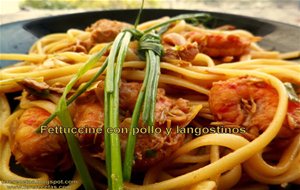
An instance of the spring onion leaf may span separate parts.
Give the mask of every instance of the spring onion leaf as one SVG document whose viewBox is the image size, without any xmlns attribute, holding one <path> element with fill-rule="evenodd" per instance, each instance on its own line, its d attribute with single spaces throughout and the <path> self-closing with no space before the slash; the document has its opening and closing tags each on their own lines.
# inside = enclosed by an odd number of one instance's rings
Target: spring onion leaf
<svg viewBox="0 0 300 190">
<path fill-rule="evenodd" d="M 155 110 L 157 89 L 160 72 L 160 56 L 162 53 L 163 46 L 160 43 L 160 37 L 154 33 L 147 33 L 142 36 L 139 41 L 139 53 L 143 55 L 140 56 L 146 58 L 146 66 L 145 77 L 134 108 L 130 129 L 130 132 L 128 136 L 123 167 L 123 174 L 124 180 L 130 181 L 133 162 L 134 156 L 134 152 L 136 140 L 136 135 L 133 135 L 134 128 L 138 127 L 138 123 L 142 106 L 143 106 L 143 117 L 144 123 L 151 127 L 155 126 L 154 125 L 154 116 Z"/>
<path fill-rule="evenodd" d="M 157 153 L 157 151 L 152 149 L 149 149 L 145 151 L 145 154 L 146 158 L 151 158 L 156 157 Z"/>
<path fill-rule="evenodd" d="M 159 64 L 160 64 L 158 59 L 158 64 L 157 64 L 157 60 L 154 53 L 150 50 L 146 52 L 146 64 L 150 64 L 149 78 L 147 82 L 147 87 L 146 91 L 145 96 L 143 111 L 143 120 L 146 125 L 152 127 L 154 124 L 154 114 L 156 99 L 156 94 L 155 83 L 156 79 L 155 78 L 158 73 L 159 76 L 159 71 L 156 70 L 157 67 L 155 66 Z"/>
<path fill-rule="evenodd" d="M 71 155 L 75 165 L 79 173 L 85 189 L 94 190 L 96 189 L 94 185 L 91 177 L 88 170 L 81 152 L 79 144 L 77 138 L 71 133 L 67 133 L 65 134 Z M 67 103 L 66 103 L 65 99 L 61 99 L 58 105 L 57 115 L 59 118 L 61 122 L 63 127 L 73 128 L 73 122 L 71 118 L 71 116 L 67 107 Z"/>
<path fill-rule="evenodd" d="M 109 189 L 122 189 L 123 187 L 122 165 L 121 158 L 121 150 L 120 145 L 119 134 L 113 133 L 108 134 L 107 128 L 119 128 L 119 90 L 121 74 L 122 69 L 128 48 L 132 36 L 132 32 L 124 31 L 119 34 L 114 42 L 110 53 L 108 57 L 108 67 L 113 69 L 107 73 L 105 81 L 105 107 L 104 105 L 105 113 L 105 119 L 104 123 L 105 129 L 105 145 L 106 163 L 108 178 Z M 116 65 L 115 60 L 117 54 Z"/>
<path fill-rule="evenodd" d="M 109 189 L 113 189 L 113 186 L 117 186 L 120 184 L 119 175 L 118 173 L 113 175 L 112 167 L 112 160 L 116 158 L 112 158 L 112 152 L 113 148 L 115 149 L 111 143 L 111 134 L 108 134 L 108 128 L 112 127 L 111 126 L 112 114 L 111 115 L 112 107 L 112 95 L 114 83 L 114 71 L 115 63 L 114 65 L 116 55 L 117 55 L 124 34 L 123 32 L 119 34 L 118 35 L 113 44 L 108 57 L 108 63 L 106 76 L 105 81 L 104 102 L 104 127 L 105 131 L 104 135 L 105 149 L 105 156 L 107 175 Z M 120 149 L 116 149 L 118 150 L 113 150 L 116 151 L 120 151 Z M 119 157 L 115 159 L 119 160 Z M 115 175 L 117 175 L 117 178 L 114 176 Z M 114 161 L 117 162 L 119 161 Z"/>
<path fill-rule="evenodd" d="M 139 25 L 140 19 L 144 5 L 144 0 L 142 0 L 141 8 L 139 10 L 137 17 L 135 21 L 134 27 L 136 30 L 138 23 Z"/>
<path fill-rule="evenodd" d="M 105 60 L 105 61 L 100 68 L 96 74 L 81 88 L 76 91 L 72 97 L 67 100 L 67 105 L 71 104 L 74 100 L 87 90 L 91 85 L 103 72 L 106 68 L 108 63 L 107 64 L 107 60 Z M 106 46 L 99 52 L 90 58 L 83 66 L 88 65 L 88 67 L 93 67 L 100 59 L 103 55 L 108 49 L 111 45 L 112 44 L 109 44 Z M 56 117 L 57 113 L 58 112 L 53 112 L 41 125 L 41 126 L 45 126 L 47 125 Z M 41 127 L 39 127 L 36 131 L 36 133 L 41 133 Z M 87 71 L 86 68 L 85 70 Z"/>
<path fill-rule="evenodd" d="M 125 152 L 125 156 L 123 164 L 123 174 L 124 180 L 129 181 L 130 181 L 132 169 L 133 162 L 134 156 L 134 151 L 136 140 L 136 135 L 133 134 L 134 129 L 138 126 L 138 122 L 140 117 L 140 112 L 144 101 L 146 86 L 148 82 L 147 82 L 149 78 L 149 74 L 150 64 L 146 64 L 146 68 L 144 80 L 140 91 L 136 102 L 132 116 L 129 135 L 128 136 L 126 148 Z"/>
<path fill-rule="evenodd" d="M 203 23 L 210 21 L 212 17 L 208 14 L 204 13 L 196 13 L 192 14 L 184 14 L 174 17 L 170 18 L 170 19 L 158 24 L 151 27 L 144 31 L 144 33 L 146 33 L 151 32 L 151 31 L 164 26 L 170 23 L 180 20 L 194 20 L 196 19 Z"/>
<path fill-rule="evenodd" d="M 105 156 L 106 168 L 108 183 L 108 187 L 112 187 L 111 172 L 112 174 L 111 167 L 111 158 L 112 160 L 111 154 L 110 137 L 110 136 L 107 132 L 108 129 L 110 124 L 109 122 L 110 120 L 109 115 L 109 104 L 106 102 L 110 102 L 110 97 L 108 93 L 104 92 L 104 117 L 105 115 L 104 122 L 104 127 L 105 131 L 104 134 Z"/>
<path fill-rule="evenodd" d="M 119 90 L 121 74 L 123 64 L 128 48 L 129 43 L 132 36 L 130 32 L 125 32 L 124 38 L 123 38 L 122 42 L 117 59 L 117 60 L 114 79 L 115 79 L 114 91 L 112 95 L 113 99 L 113 111 L 111 120 L 112 122 L 110 126 L 114 128 L 118 128 L 119 126 Z M 122 168 L 120 147 L 119 134 L 115 133 L 112 133 L 111 136 L 110 140 L 111 144 L 112 168 L 112 175 L 115 175 L 115 179 L 117 184 L 115 187 L 113 183 L 112 185 L 112 189 L 122 189 L 123 183 Z"/>
<path fill-rule="evenodd" d="M 108 57 L 108 61 L 107 72 L 105 80 L 107 85 L 106 86 L 106 91 L 110 93 L 112 93 L 114 88 L 114 68 L 115 58 L 119 50 L 122 38 L 123 38 L 124 34 L 122 31 L 121 33 L 119 33 L 114 41 Z"/>
<path fill-rule="evenodd" d="M 153 33 L 148 33 L 141 37 L 140 41 L 139 52 L 142 53 L 146 54 L 146 64 L 150 64 L 149 74 L 149 78 L 146 85 L 147 86 L 145 94 L 144 104 L 143 111 L 143 119 L 144 123 L 151 127 L 155 126 L 154 125 L 154 115 L 156 100 L 157 89 L 159 76 L 160 74 L 160 57 L 162 53 L 163 49 L 162 45 L 160 43 L 160 37 L 156 34 L 152 32 Z"/>
<path fill-rule="evenodd" d="M 291 101 L 295 102 L 300 103 L 300 100 L 291 83 L 286 82 L 285 84 L 284 82 L 284 85 L 288 93 L 288 96 Z"/>
</svg>

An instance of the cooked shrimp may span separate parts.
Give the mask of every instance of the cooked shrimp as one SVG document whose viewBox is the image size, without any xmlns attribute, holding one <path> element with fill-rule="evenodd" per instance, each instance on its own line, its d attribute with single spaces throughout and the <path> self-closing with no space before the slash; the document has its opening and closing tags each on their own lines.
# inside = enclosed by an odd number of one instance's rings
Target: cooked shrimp
<svg viewBox="0 0 300 190">
<path fill-rule="evenodd" d="M 196 32 L 190 32 L 186 34 L 186 38 L 191 42 L 197 42 L 199 51 L 212 57 L 217 57 L 236 56 L 240 56 L 249 53 L 250 47 L 250 46 L 252 39 L 231 34 L 211 34 Z"/>
<path fill-rule="evenodd" d="M 246 128 L 251 135 L 257 136 L 267 128 L 273 119 L 278 105 L 278 93 L 271 85 L 260 79 L 252 77 L 239 77 L 213 83 L 209 96 L 209 103 L 211 111 L 217 120 L 240 126 Z M 300 104 L 290 102 L 289 104 L 287 117 L 277 137 L 287 138 L 293 136 L 295 129 L 299 132 L 300 126 Z"/>
<path fill-rule="evenodd" d="M 11 128 L 10 144 L 12 152 L 15 157 L 16 161 L 25 167 L 33 170 L 46 172 L 51 173 L 57 170 L 63 171 L 68 169 L 72 166 L 72 162 L 65 137 L 61 134 L 51 134 L 44 132 L 41 134 L 37 134 L 35 131 L 42 123 L 45 120 L 51 115 L 48 112 L 40 108 L 33 107 L 24 111 L 19 120 L 19 125 Z M 55 119 L 47 126 L 51 127 L 60 125 L 60 122 Z"/>
<path fill-rule="evenodd" d="M 211 57 L 216 58 L 234 57 L 238 57 L 243 55 L 249 53 L 250 49 L 251 42 L 259 38 L 242 37 L 237 35 L 231 34 L 219 33 L 217 34 L 204 32 L 199 32 L 193 31 L 193 32 L 171 33 L 165 34 L 162 39 L 162 42 L 164 46 L 165 52 L 163 59 L 170 62 L 170 59 L 177 59 L 185 61 L 192 61 L 199 52 L 206 54 Z"/>
</svg>

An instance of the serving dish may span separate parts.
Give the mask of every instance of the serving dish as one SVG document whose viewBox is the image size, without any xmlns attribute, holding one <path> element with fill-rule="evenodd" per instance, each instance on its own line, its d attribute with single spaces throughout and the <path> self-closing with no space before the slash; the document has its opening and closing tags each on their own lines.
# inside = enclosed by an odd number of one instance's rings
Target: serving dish
<svg viewBox="0 0 300 190">
<path fill-rule="evenodd" d="M 26 53 L 35 40 L 45 35 L 53 33 L 64 32 L 71 28 L 84 29 L 92 23 L 101 18 L 106 18 L 133 23 L 138 10 L 114 10 L 112 11 L 98 11 L 65 15 L 60 16 L 48 17 L 39 19 L 23 21 L 7 24 L 0 26 L 0 35 L 1 53 Z M 268 20 L 257 18 L 220 13 L 200 11 L 180 10 L 158 9 L 147 9 L 143 11 L 141 22 L 165 16 L 173 16 L 185 13 L 190 13 L 201 12 L 210 13 L 215 19 L 209 24 L 211 27 L 215 27 L 227 24 L 233 25 L 240 29 L 244 29 L 258 36 L 263 36 L 263 41 L 259 43 L 265 48 L 285 52 L 291 51 L 299 49 L 299 45 L 296 40 L 300 38 L 300 28 L 295 26 Z M 12 61 L 1 61 L 0 67 L 6 66 L 12 63 Z"/>
</svg>

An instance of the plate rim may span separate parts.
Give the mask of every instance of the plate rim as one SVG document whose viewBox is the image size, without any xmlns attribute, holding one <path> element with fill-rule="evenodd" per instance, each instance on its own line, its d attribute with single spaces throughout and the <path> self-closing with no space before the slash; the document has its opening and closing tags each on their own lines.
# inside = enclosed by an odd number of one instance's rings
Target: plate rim
<svg viewBox="0 0 300 190">
<path fill-rule="evenodd" d="M 299 26 L 292 24 L 270 19 L 268 18 L 261 18 L 252 16 L 236 14 L 234 13 L 227 13 L 225 12 L 211 11 L 190 9 L 178 9 L 158 8 L 145 8 L 142 10 L 151 11 L 160 11 L 158 10 L 167 11 L 178 11 L 185 12 L 183 11 L 190 12 L 196 12 L 200 13 L 201 12 L 206 13 L 219 14 L 231 16 L 240 17 L 244 18 L 251 19 L 268 22 L 271 23 L 275 23 L 288 26 L 293 27 L 300 30 L 300 24 Z M 104 12 L 108 12 L 133 11 L 137 11 L 140 9 L 104 9 L 102 10 L 90 10 L 77 12 L 71 13 L 65 13 L 57 15 L 54 15 L 44 16 L 37 18 L 33 18 L 15 21 L 10 22 L 3 24 L 0 25 L 0 28 L 12 24 L 18 24 L 23 22 L 26 23 L 35 21 L 39 21 L 47 19 L 51 19 L 63 17 L 67 17 L 71 16 L 88 14 L 95 13 Z"/>
</svg>

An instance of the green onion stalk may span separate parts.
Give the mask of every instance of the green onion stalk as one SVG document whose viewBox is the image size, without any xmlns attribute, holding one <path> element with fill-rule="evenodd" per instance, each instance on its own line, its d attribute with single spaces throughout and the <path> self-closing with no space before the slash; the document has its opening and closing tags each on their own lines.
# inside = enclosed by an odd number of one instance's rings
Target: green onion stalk
<svg viewBox="0 0 300 190">
<path fill-rule="evenodd" d="M 112 155 L 112 148 L 114 148 L 115 154 L 119 154 L 119 153 L 115 151 L 120 151 L 119 147 L 119 143 L 117 143 L 113 145 L 111 145 L 111 135 L 107 133 L 107 130 L 112 123 L 112 112 L 112 95 L 114 83 L 113 75 L 114 75 L 115 58 L 118 52 L 121 42 L 122 38 L 124 37 L 124 33 L 120 33 L 116 38 L 114 41 L 108 57 L 108 63 L 106 75 L 105 80 L 104 103 L 104 126 L 105 130 L 104 133 L 105 155 L 106 167 L 108 183 L 109 189 L 112 189 L 113 186 L 117 186 L 115 184 L 119 185 L 119 187 L 122 182 L 122 178 L 121 180 L 119 172 L 114 171 L 113 175 L 112 168 L 112 159 L 114 158 L 116 163 L 117 162 L 121 162 L 121 160 L 118 155 L 116 159 Z M 113 147 L 116 146 L 118 147 Z"/>
<path fill-rule="evenodd" d="M 139 45 L 139 52 L 146 57 L 146 67 L 144 80 L 140 91 L 137 100 L 133 113 L 132 118 L 130 129 L 130 134 L 129 132 L 125 153 L 125 157 L 123 165 L 123 170 L 124 180 L 130 181 L 133 162 L 135 144 L 136 142 L 136 135 L 133 135 L 134 128 L 138 127 L 138 123 L 142 106 L 144 105 L 143 110 L 143 121 L 147 126 L 152 127 L 154 126 L 154 118 L 156 99 L 157 89 L 160 72 L 160 57 L 162 53 L 162 47 L 159 36 L 154 33 L 149 33 L 144 35 L 140 38 Z"/>
<path fill-rule="evenodd" d="M 70 152 L 75 165 L 80 176 L 85 189 L 94 190 L 96 189 L 94 185 L 91 177 L 82 155 L 78 141 L 74 134 L 70 133 L 66 133 L 65 135 L 66 137 Z M 57 115 L 61 122 L 63 127 L 72 128 L 74 127 L 72 119 L 69 111 L 67 107 L 67 104 L 65 100 L 61 100 L 58 105 Z"/>
<path fill-rule="evenodd" d="M 108 69 L 105 81 L 105 85 L 104 100 L 105 104 L 104 108 L 105 116 L 104 120 L 105 134 L 105 144 L 106 166 L 108 182 L 109 189 L 123 189 L 123 178 L 122 169 L 121 152 L 119 136 L 117 133 L 108 134 L 107 129 L 110 127 L 115 128 L 119 128 L 119 90 L 121 74 L 123 65 L 131 38 L 133 37 L 137 39 L 141 36 L 140 32 L 134 29 L 127 29 L 118 34 L 113 44 L 112 48 L 108 57 Z M 136 19 L 135 23 L 134 28 L 136 28 L 139 22 L 142 10 L 141 8 Z M 115 58 L 118 53 L 116 64 L 115 63 Z M 143 8 L 144 0 L 142 2 L 142 6 Z M 136 31 L 136 33 L 133 32 Z"/>
<path fill-rule="evenodd" d="M 107 73 L 105 81 L 105 105 L 104 109 L 105 113 L 104 125 L 105 129 L 105 149 L 107 174 L 108 178 L 109 189 L 123 189 L 123 181 L 122 170 L 121 153 L 119 135 L 115 133 L 108 134 L 108 128 L 119 128 L 119 90 L 121 74 L 122 69 L 128 48 L 132 35 L 129 31 L 122 31 L 116 38 L 112 46 L 111 52 L 108 57 L 108 64 Z M 115 64 L 115 58 L 117 59 Z"/>
<path fill-rule="evenodd" d="M 140 45 L 139 49 L 140 53 L 144 53 L 146 56 L 146 65 L 150 64 L 149 74 L 146 86 L 147 86 L 145 94 L 144 104 L 143 111 L 143 121 L 147 126 L 152 127 L 154 126 L 154 117 L 156 101 L 156 97 L 158 84 L 158 81 L 160 73 L 160 57 L 162 53 L 163 49 L 162 45 L 160 43 L 160 37 L 153 32 L 154 33 L 149 33 L 142 36 L 140 40 Z"/>
<path fill-rule="evenodd" d="M 144 33 L 148 33 L 154 30 L 159 28 L 163 28 L 166 29 L 166 25 L 167 26 L 171 23 L 181 20 L 186 20 L 187 22 L 191 22 L 195 25 L 202 23 L 204 23 L 204 24 L 212 20 L 212 18 L 209 14 L 203 13 L 196 13 L 192 14 L 183 14 L 170 18 L 170 19 L 158 24 L 151 27 L 145 30 Z M 167 30 L 163 30 L 163 31 L 159 33 L 162 34 L 162 33 Z"/>
</svg>

